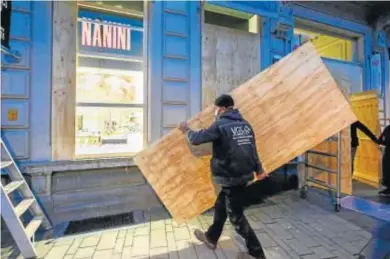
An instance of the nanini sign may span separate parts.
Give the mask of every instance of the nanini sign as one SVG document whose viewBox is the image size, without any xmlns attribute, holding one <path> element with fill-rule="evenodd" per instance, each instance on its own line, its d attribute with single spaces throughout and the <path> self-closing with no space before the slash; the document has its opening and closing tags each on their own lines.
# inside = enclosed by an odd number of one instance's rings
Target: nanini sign
<svg viewBox="0 0 390 259">
<path fill-rule="evenodd" d="M 132 46 L 131 45 L 131 28 L 121 24 L 105 22 L 89 20 L 81 20 L 81 45 L 87 47 L 93 47 L 122 50 L 130 51 Z"/>
</svg>

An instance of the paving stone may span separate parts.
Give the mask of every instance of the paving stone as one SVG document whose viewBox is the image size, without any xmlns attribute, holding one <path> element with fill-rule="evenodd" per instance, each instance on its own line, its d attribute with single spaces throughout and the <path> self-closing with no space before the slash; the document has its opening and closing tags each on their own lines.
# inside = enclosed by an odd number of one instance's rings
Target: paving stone
<svg viewBox="0 0 390 259">
<path fill-rule="evenodd" d="M 166 225 L 165 227 L 167 232 L 173 232 L 173 228 L 172 225 Z"/>
<path fill-rule="evenodd" d="M 132 246 L 128 246 L 130 247 L 124 247 L 122 251 L 122 259 L 127 259 L 132 258 L 131 253 L 132 255 Z"/>
<path fill-rule="evenodd" d="M 53 246 L 50 250 L 45 257 L 45 259 L 56 259 L 63 258 L 66 254 L 66 253 L 70 247 L 69 243 L 68 245 L 57 246 Z"/>
<path fill-rule="evenodd" d="M 150 244 L 151 248 L 164 247 L 168 246 L 167 245 L 167 242 L 166 233 L 164 229 L 160 229 L 156 230 L 152 230 L 151 233 L 151 240 Z"/>
<path fill-rule="evenodd" d="M 110 249 L 114 249 L 116 241 L 118 235 L 118 231 L 113 231 L 115 232 L 109 232 L 103 233 L 102 237 L 101 238 L 97 247 L 97 250 Z"/>
<path fill-rule="evenodd" d="M 277 243 L 272 239 L 270 237 L 267 233 L 262 233 L 255 231 L 256 235 L 258 238 L 262 246 L 262 247 L 266 248 L 270 247 L 277 246 Z"/>
<path fill-rule="evenodd" d="M 107 249 L 105 250 L 95 251 L 94 256 L 93 254 L 93 259 L 111 259 L 112 253 L 113 255 L 113 250 L 111 249 Z"/>
<path fill-rule="evenodd" d="M 317 235 L 313 235 L 309 237 L 314 241 L 315 241 L 323 246 L 327 249 L 331 251 L 332 251 L 338 248 L 334 247 L 336 246 L 333 242 L 329 241 L 326 237 L 321 237 Z"/>
<path fill-rule="evenodd" d="M 125 239 L 123 238 L 118 238 L 116 241 L 114 249 L 114 254 L 121 253 L 122 253 L 125 241 Z"/>
<path fill-rule="evenodd" d="M 85 248 L 83 247 L 87 247 L 96 246 L 98 244 L 101 237 L 100 235 L 95 235 L 97 236 L 91 236 L 85 237 L 80 245 L 80 247 Z"/>
<path fill-rule="evenodd" d="M 113 254 L 110 259 L 122 259 L 122 254 Z M 131 258 L 129 257 L 131 256 L 127 257 L 127 258 Z"/>
<path fill-rule="evenodd" d="M 308 249 L 303 243 L 296 239 L 291 239 L 287 240 L 284 240 L 284 242 L 288 245 L 297 253 L 302 256 L 303 255 L 313 254 L 313 252 Z"/>
<path fill-rule="evenodd" d="M 169 259 L 179 259 L 179 255 L 178 255 L 177 251 L 171 251 L 168 253 Z"/>
<path fill-rule="evenodd" d="M 290 247 L 278 237 L 271 231 L 268 229 L 266 229 L 266 231 L 271 238 L 278 244 L 278 246 L 282 247 L 285 251 L 289 251 L 292 250 L 291 247 Z"/>
<path fill-rule="evenodd" d="M 163 220 L 158 220 L 160 221 L 155 221 L 151 222 L 151 230 L 158 229 L 165 229 L 165 224 Z"/>
<path fill-rule="evenodd" d="M 276 224 L 282 228 L 282 229 L 287 230 L 291 230 L 295 228 L 287 219 L 284 218 L 280 218 L 276 220 Z"/>
<path fill-rule="evenodd" d="M 181 227 L 179 228 L 174 228 L 174 232 L 175 240 L 186 240 L 190 239 L 190 235 L 189 231 L 187 227 Z"/>
<path fill-rule="evenodd" d="M 219 243 L 219 245 L 223 251 L 227 259 L 236 259 L 238 253 L 247 251 L 243 241 L 236 241 L 233 237 L 233 239 L 227 236 L 224 236 L 224 235 L 220 238 Z"/>
<path fill-rule="evenodd" d="M 267 247 L 269 248 L 264 248 L 264 252 L 266 256 L 267 259 L 287 259 L 291 258 L 286 251 L 285 251 L 280 247 Z"/>
<path fill-rule="evenodd" d="M 173 233 L 167 233 L 167 246 L 169 251 L 176 251 L 176 245 L 174 235 Z"/>
<path fill-rule="evenodd" d="M 125 237 L 127 233 L 127 229 L 123 229 L 125 230 L 120 230 L 118 234 L 118 237 L 116 238 L 125 238 Z"/>
<path fill-rule="evenodd" d="M 310 254 L 312 255 L 306 255 L 301 258 L 305 259 L 321 259 L 318 255 L 314 254 Z"/>
<path fill-rule="evenodd" d="M 320 245 L 319 243 L 315 241 L 315 240 L 304 233 L 301 230 L 297 229 L 291 229 L 287 231 L 292 234 L 294 237 L 302 242 L 308 247 L 315 247 Z"/>
<path fill-rule="evenodd" d="M 91 258 L 93 256 L 96 247 L 87 247 L 85 248 L 81 248 L 77 249 L 76 253 L 74 257 L 74 259 L 89 258 Z M 58 257 L 56 258 L 58 259 Z"/>
<path fill-rule="evenodd" d="M 354 258 L 356 257 L 351 254 L 340 248 L 338 249 L 332 251 L 332 253 L 336 256 L 338 257 L 336 258 L 349 259 L 356 259 Z"/>
<path fill-rule="evenodd" d="M 227 259 L 223 251 L 220 246 L 217 246 L 217 247 L 214 252 L 218 259 Z"/>
<path fill-rule="evenodd" d="M 63 245 L 71 245 L 73 243 L 74 239 L 72 238 L 61 238 L 56 240 L 54 245 L 56 246 Z"/>
<path fill-rule="evenodd" d="M 329 228 L 328 227 L 324 227 L 319 224 L 311 222 L 310 225 L 313 229 L 314 229 L 321 235 L 323 235 L 331 239 L 336 238 L 340 236 L 339 234 L 333 231 L 329 230 Z"/>
<path fill-rule="evenodd" d="M 73 259 L 73 255 L 66 255 L 62 258 L 65 259 Z"/>
<path fill-rule="evenodd" d="M 150 258 L 155 259 L 169 259 L 169 255 L 167 247 L 160 247 L 156 248 L 151 248 L 150 251 Z"/>
<path fill-rule="evenodd" d="M 149 236 L 136 236 L 134 238 L 132 250 L 132 256 L 142 256 L 149 255 Z"/>
<path fill-rule="evenodd" d="M 328 250 L 322 246 L 317 246 L 319 247 L 314 247 L 310 248 L 316 255 L 322 259 L 333 258 L 336 256 Z"/>
<path fill-rule="evenodd" d="M 83 239 L 80 238 L 76 238 L 72 244 L 67 252 L 67 254 L 75 254 L 77 250 L 81 244 L 83 240 Z"/>
<path fill-rule="evenodd" d="M 133 244 L 134 234 L 135 233 L 131 233 L 127 232 L 127 234 L 125 238 L 125 242 L 124 245 L 125 247 L 130 246 Z"/>
<path fill-rule="evenodd" d="M 266 225 L 257 219 L 258 218 L 253 217 L 248 220 L 250 225 L 253 228 L 251 229 L 258 230 L 264 230 L 266 227 Z"/>
<path fill-rule="evenodd" d="M 284 240 L 285 239 L 292 239 L 293 237 L 292 235 L 276 223 L 272 224 L 268 224 L 266 225 L 268 229 L 269 229 L 279 238 Z"/>
<path fill-rule="evenodd" d="M 266 211 L 267 209 L 267 213 L 271 218 L 275 219 L 279 219 L 284 217 L 284 212 L 279 207 L 275 205 L 276 206 L 267 206 Z"/>
<path fill-rule="evenodd" d="M 364 247 L 362 248 L 360 248 L 352 243 L 344 240 L 345 239 L 339 238 L 335 239 L 335 241 L 336 243 L 337 241 L 338 246 L 345 250 L 347 252 L 353 255 L 357 255 Z"/>
<path fill-rule="evenodd" d="M 148 235 L 150 234 L 150 230 L 149 226 L 145 226 L 147 227 L 136 228 L 134 234 L 134 236 L 139 236 Z"/>
<path fill-rule="evenodd" d="M 194 248 L 190 242 L 183 240 L 179 241 L 177 241 L 176 244 L 177 251 L 180 259 L 198 259 L 196 252 Z"/>
<path fill-rule="evenodd" d="M 42 242 L 37 242 L 35 245 L 36 253 L 37 251 L 38 258 L 44 258 L 46 255 L 51 249 L 54 245 L 53 242 L 52 242 L 40 241 Z M 5 258 L 7 257 L 2 254 L 1 253 L 1 258 Z M 3 246 L 1 249 L 2 250 L 4 250 Z M 10 251 L 10 254 L 12 254 L 12 251 Z M 3 240 L 2 241 L 3 243 Z"/>
<path fill-rule="evenodd" d="M 194 244 L 194 247 L 196 251 L 198 258 L 216 259 L 217 258 L 215 252 L 206 247 L 206 245 L 202 244 Z"/>
<path fill-rule="evenodd" d="M 258 219 L 258 220 L 265 224 L 268 224 L 275 223 L 275 220 L 273 219 L 265 213 L 260 211 L 253 215 Z"/>
</svg>

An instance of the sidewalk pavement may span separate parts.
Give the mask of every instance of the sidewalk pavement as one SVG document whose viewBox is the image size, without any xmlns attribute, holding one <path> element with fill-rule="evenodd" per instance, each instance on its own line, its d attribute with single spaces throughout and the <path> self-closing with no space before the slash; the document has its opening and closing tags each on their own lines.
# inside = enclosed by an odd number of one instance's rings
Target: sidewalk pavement
<svg viewBox="0 0 390 259">
<path fill-rule="evenodd" d="M 40 258 L 51 259 L 76 259 L 80 258 L 115 259 L 131 258 L 170 259 L 232 259 L 240 258 L 243 252 L 237 245 L 234 238 L 235 234 L 231 225 L 227 223 L 224 233 L 216 250 L 212 251 L 196 240 L 193 234 L 194 229 L 199 228 L 206 230 L 212 220 L 212 213 L 207 213 L 184 224 L 178 224 L 170 218 L 166 212 L 161 210 L 156 210 L 149 212 L 143 212 L 143 223 L 121 228 L 64 237 L 58 239 L 41 241 L 35 244 Z M 271 198 L 264 205 L 246 210 L 246 214 L 265 250 L 268 259 L 292 259 L 343 258 L 348 259 L 365 257 L 358 257 L 373 237 L 371 233 L 353 223 L 342 218 L 336 213 L 322 208 L 299 198 L 296 192 L 290 191 Z M 10 258 L 4 254 L 1 258 Z"/>
</svg>

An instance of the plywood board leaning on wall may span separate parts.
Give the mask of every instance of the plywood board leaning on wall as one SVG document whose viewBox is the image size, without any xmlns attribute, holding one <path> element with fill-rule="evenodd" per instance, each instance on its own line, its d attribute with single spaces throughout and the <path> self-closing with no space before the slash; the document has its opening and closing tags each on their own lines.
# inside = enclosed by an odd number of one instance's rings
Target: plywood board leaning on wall
<svg viewBox="0 0 390 259">
<path fill-rule="evenodd" d="M 381 159 L 381 153 L 379 147 L 367 136 L 358 129 L 359 146 L 356 153 L 353 178 L 357 180 L 373 186 L 376 188 L 380 187 L 381 171 L 380 167 Z M 351 100 L 352 108 L 360 122 L 364 124 L 378 137 L 380 133 L 379 110 L 379 102 L 376 91 L 371 91 L 352 95 Z"/>
<path fill-rule="evenodd" d="M 300 47 L 277 63 L 233 90 L 232 95 L 244 117 L 251 123 L 254 128 L 259 155 L 265 169 L 270 172 L 278 168 L 292 159 L 319 144 L 324 140 L 350 125 L 356 118 L 348 102 L 337 86 L 312 44 L 308 43 Z M 139 153 L 135 158 L 137 164 L 176 221 L 180 222 L 191 219 L 213 206 L 216 198 L 210 175 L 209 163 L 193 155 L 185 137 L 179 130 L 174 129 L 148 148 Z M 200 129 L 209 126 L 214 120 L 214 106 L 209 106 L 187 122 L 192 129 Z"/>
<path fill-rule="evenodd" d="M 204 23 L 202 27 L 202 107 L 204 108 L 213 103 L 216 96 L 221 94 L 230 92 L 234 89 L 260 72 L 260 36 L 257 34 Z"/>
<path fill-rule="evenodd" d="M 75 134 L 76 78 L 76 57 L 77 47 L 75 38 L 77 34 L 77 1 L 53 1 L 53 45 L 52 94 L 52 160 L 70 160 L 74 159 L 75 145 Z"/>
<path fill-rule="evenodd" d="M 352 194 L 352 185 L 351 162 L 351 145 L 350 128 L 348 127 L 341 131 L 341 153 L 342 151 L 341 160 L 341 192 L 345 194 Z M 309 164 L 330 169 L 337 171 L 337 157 L 327 157 L 322 155 L 314 154 L 309 154 Z M 309 177 L 313 177 L 318 180 L 320 180 L 325 182 L 336 188 L 337 179 L 337 175 L 318 170 L 313 168 L 309 168 Z M 311 150 L 334 154 L 336 155 L 338 151 L 337 145 L 338 145 L 337 141 L 324 141 Z M 325 188 L 314 183 L 309 185 L 320 188 Z"/>
</svg>

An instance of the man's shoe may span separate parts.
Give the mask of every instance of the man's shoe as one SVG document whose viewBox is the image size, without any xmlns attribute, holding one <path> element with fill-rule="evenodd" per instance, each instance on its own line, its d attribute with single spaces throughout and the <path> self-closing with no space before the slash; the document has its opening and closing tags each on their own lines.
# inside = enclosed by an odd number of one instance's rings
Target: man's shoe
<svg viewBox="0 0 390 259">
<path fill-rule="evenodd" d="M 197 239 L 203 243 L 210 249 L 215 250 L 216 248 L 216 244 L 214 244 L 208 240 L 208 239 L 205 233 L 202 231 L 198 229 L 194 231 L 194 234 Z"/>
<path fill-rule="evenodd" d="M 386 188 L 386 189 L 379 192 L 379 195 L 387 195 L 385 196 L 390 195 L 390 188 Z"/>
<path fill-rule="evenodd" d="M 259 259 L 266 259 L 266 257 L 263 251 L 264 250 L 260 250 L 260 251 L 253 252 L 249 252 L 249 254 L 252 258 Z"/>
<path fill-rule="evenodd" d="M 241 251 L 247 251 L 247 250 L 244 239 L 242 237 L 235 235 L 234 238 L 237 245 L 240 251 L 238 254 L 239 254 L 238 258 L 247 259 L 266 259 L 263 249 L 261 248 L 257 250 L 246 253 Z"/>
</svg>

